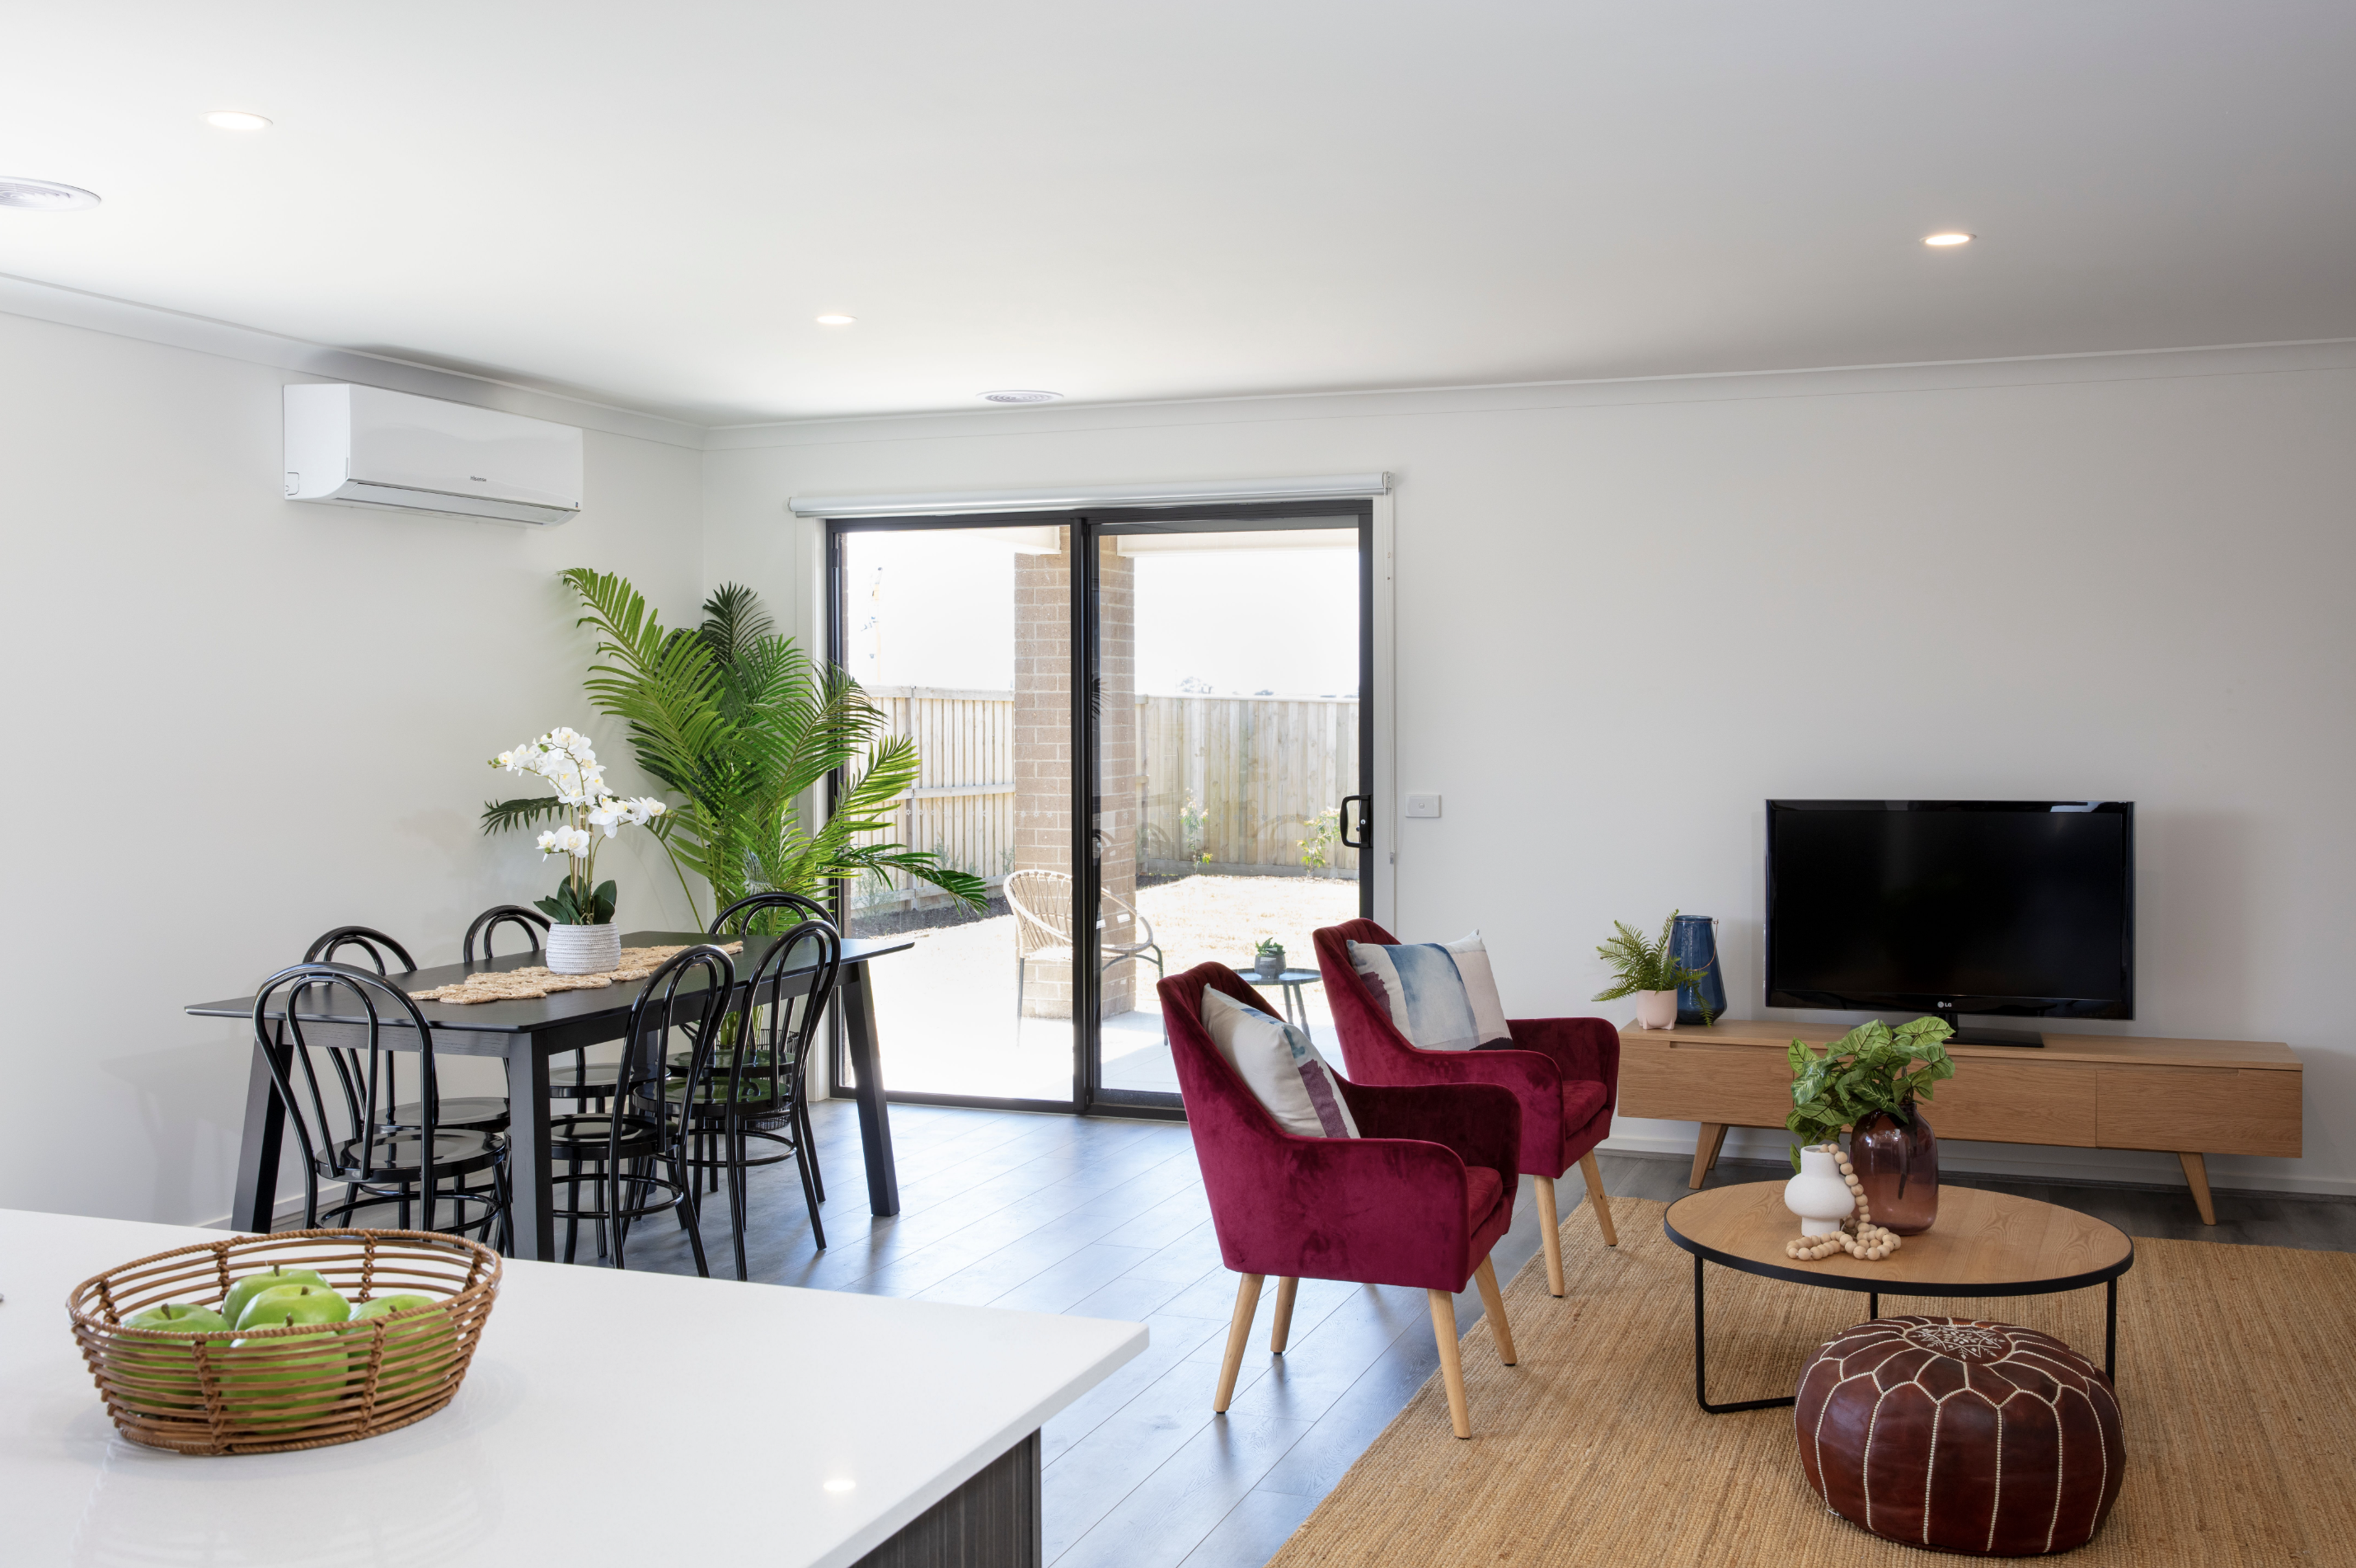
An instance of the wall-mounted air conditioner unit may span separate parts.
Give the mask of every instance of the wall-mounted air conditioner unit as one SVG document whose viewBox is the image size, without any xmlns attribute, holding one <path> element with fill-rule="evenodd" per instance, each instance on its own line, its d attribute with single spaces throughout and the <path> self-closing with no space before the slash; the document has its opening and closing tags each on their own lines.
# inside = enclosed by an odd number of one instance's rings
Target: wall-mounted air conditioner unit
<svg viewBox="0 0 2356 1568">
<path fill-rule="evenodd" d="M 560 523 L 578 513 L 582 499 L 582 432 L 577 428 L 477 407 L 364 386 L 339 384 L 285 385 L 285 498 L 540 525 Z"/>
</svg>

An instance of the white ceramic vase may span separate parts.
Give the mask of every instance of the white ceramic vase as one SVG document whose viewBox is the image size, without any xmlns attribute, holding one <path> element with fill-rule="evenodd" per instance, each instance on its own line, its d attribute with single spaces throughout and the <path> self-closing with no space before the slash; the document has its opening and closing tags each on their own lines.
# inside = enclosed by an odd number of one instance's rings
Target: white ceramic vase
<svg viewBox="0 0 2356 1568">
<path fill-rule="evenodd" d="M 546 937 L 545 963 L 552 972 L 571 975 L 608 973 L 620 967 L 621 936 L 618 925 L 610 923 L 596 925 L 557 924 L 551 927 Z"/>
<path fill-rule="evenodd" d="M 1837 1145 L 1804 1146 L 1801 1152 L 1802 1171 L 1786 1183 L 1783 1195 L 1786 1207 L 1802 1220 L 1802 1234 L 1808 1237 L 1836 1234 L 1855 1208 L 1855 1198 L 1837 1168 Z"/>
<path fill-rule="evenodd" d="M 1637 1023 L 1642 1029 L 1667 1029 L 1675 1026 L 1677 1014 L 1677 991 L 1673 989 L 1655 991 L 1639 991 L 1634 993 Z"/>
</svg>

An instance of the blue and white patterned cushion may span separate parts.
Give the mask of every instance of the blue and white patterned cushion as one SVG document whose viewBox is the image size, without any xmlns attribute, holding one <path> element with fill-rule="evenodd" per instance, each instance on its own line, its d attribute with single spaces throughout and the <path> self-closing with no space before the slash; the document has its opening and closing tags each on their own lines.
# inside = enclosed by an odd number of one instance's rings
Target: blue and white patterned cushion
<svg viewBox="0 0 2356 1568">
<path fill-rule="evenodd" d="M 1359 1133 L 1333 1071 L 1301 1029 L 1207 987 L 1203 993 L 1203 1020 L 1213 1041 L 1253 1094 L 1288 1133 L 1304 1136 L 1358 1138 Z"/>
<path fill-rule="evenodd" d="M 1393 944 L 1347 943 L 1351 965 L 1382 1004 L 1394 1025 L 1409 1042 L 1422 1049 L 1462 1050 L 1511 1040 L 1484 945 L 1478 930 L 1452 943 Z"/>
</svg>

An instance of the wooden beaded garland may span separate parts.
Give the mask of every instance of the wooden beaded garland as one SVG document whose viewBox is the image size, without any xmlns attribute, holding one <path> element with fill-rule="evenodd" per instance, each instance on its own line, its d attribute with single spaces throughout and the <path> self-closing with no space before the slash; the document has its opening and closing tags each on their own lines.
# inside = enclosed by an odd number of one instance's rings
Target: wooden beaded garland
<svg viewBox="0 0 2356 1568">
<path fill-rule="evenodd" d="M 1871 1223 L 1869 1206 L 1850 1158 L 1844 1154 L 1838 1157 L 1837 1167 L 1851 1192 L 1855 1204 L 1854 1217 L 1842 1222 L 1841 1230 L 1821 1237 L 1803 1237 L 1786 1242 L 1786 1256 L 1794 1261 L 1819 1261 L 1841 1251 L 1859 1260 L 1879 1262 L 1898 1251 L 1902 1240 L 1893 1232 Z"/>
</svg>

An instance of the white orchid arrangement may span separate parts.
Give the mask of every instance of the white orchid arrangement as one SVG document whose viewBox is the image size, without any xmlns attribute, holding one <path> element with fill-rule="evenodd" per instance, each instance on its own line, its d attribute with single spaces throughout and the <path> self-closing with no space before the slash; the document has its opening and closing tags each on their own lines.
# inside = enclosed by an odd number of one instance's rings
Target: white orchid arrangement
<svg viewBox="0 0 2356 1568">
<path fill-rule="evenodd" d="M 651 797 L 621 799 L 605 789 L 603 769 L 587 737 L 568 727 L 560 727 L 492 758 L 489 765 L 509 773 L 542 777 L 555 789 L 554 801 L 567 823 L 539 834 L 538 846 L 544 857 L 568 856 L 567 875 L 553 897 L 536 900 L 536 907 L 558 923 L 587 926 L 611 923 L 616 904 L 614 882 L 595 883 L 594 865 L 600 842 L 615 837 L 622 825 L 647 826 L 666 812 L 665 802 Z"/>
</svg>

